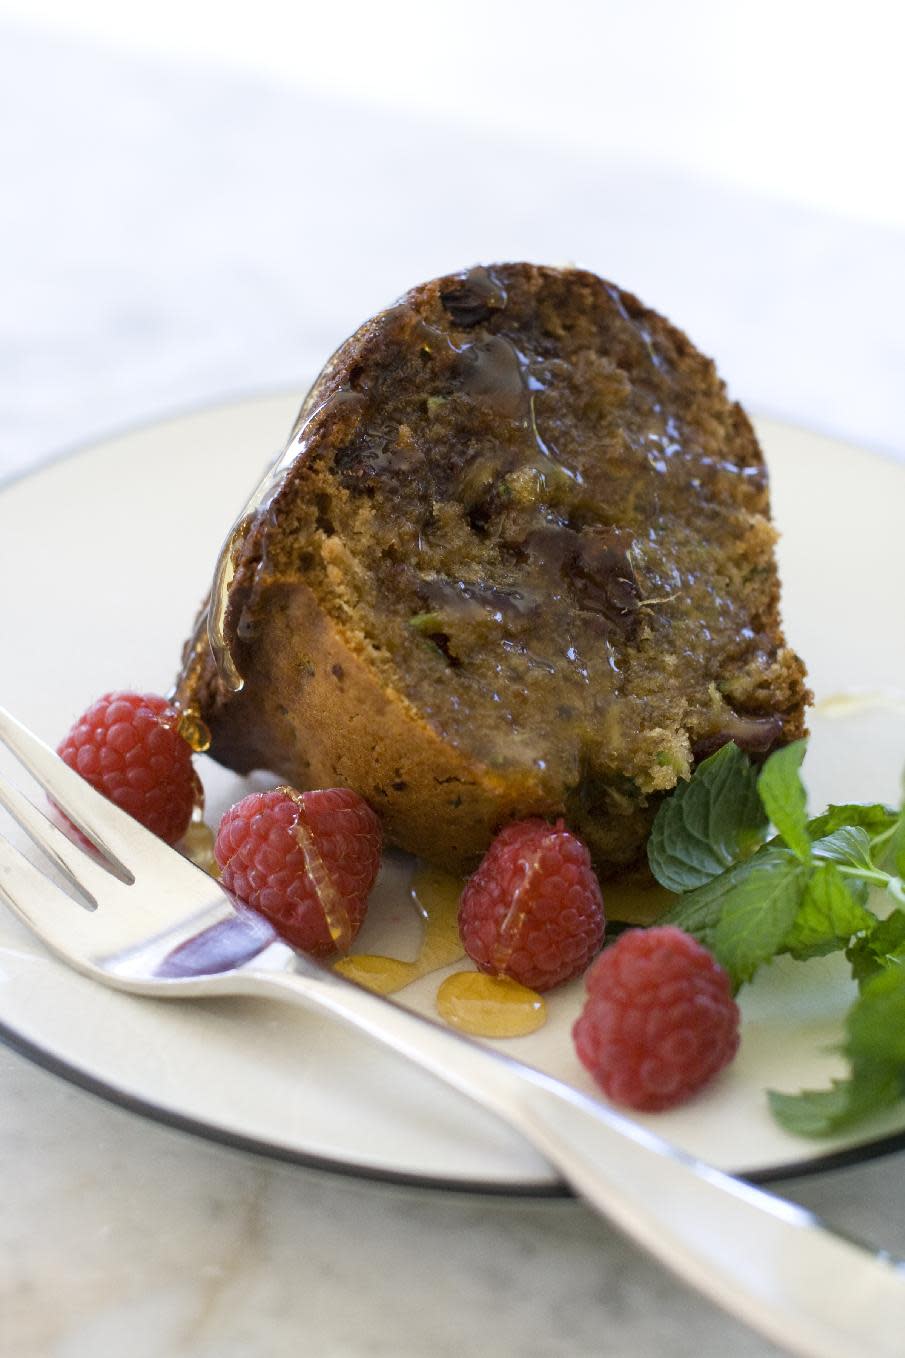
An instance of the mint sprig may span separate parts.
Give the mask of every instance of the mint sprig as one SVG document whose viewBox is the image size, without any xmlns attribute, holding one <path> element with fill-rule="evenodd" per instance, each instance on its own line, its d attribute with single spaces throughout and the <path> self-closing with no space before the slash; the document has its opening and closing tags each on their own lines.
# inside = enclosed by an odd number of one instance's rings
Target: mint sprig
<svg viewBox="0 0 905 1358">
<path fill-rule="evenodd" d="M 799 772 L 806 748 L 806 741 L 800 740 L 778 750 L 767 760 L 757 781 L 758 794 L 768 817 L 792 852 L 803 862 L 808 863 L 811 857 L 811 838 L 808 832 L 808 822 L 806 806 L 806 793 Z"/>
<path fill-rule="evenodd" d="M 905 1092 L 905 969 L 896 965 L 882 968 L 865 985 L 846 1018 L 844 1052 L 849 1061 L 851 1073 L 847 1079 L 834 1081 L 830 1091 L 805 1091 L 793 1096 L 769 1091 L 770 1105 L 775 1117 L 788 1130 L 806 1135 L 819 1136 L 837 1133 L 894 1105 Z"/>
<path fill-rule="evenodd" d="M 888 917 L 877 922 L 870 932 L 852 942 L 846 950 L 846 955 L 851 965 L 853 978 L 862 986 L 879 972 L 891 965 L 905 963 L 905 911 L 896 908 Z"/>
<path fill-rule="evenodd" d="M 653 825 L 647 855 L 656 880 L 681 897 L 662 921 L 680 926 L 712 950 L 737 988 L 752 978 L 758 968 L 784 952 L 801 961 L 844 950 L 862 991 L 847 1016 L 844 1049 L 852 1073 L 827 1090 L 769 1094 L 773 1115 L 788 1129 L 803 1135 L 824 1135 L 848 1127 L 905 1096 L 905 812 L 880 803 L 831 805 L 819 816 L 808 818 L 806 793 L 800 771 L 807 744 L 801 740 L 772 754 L 758 775 L 746 755 L 728 745 L 700 765 L 691 780 L 662 804 Z M 883 920 L 866 904 L 871 888 L 882 891 L 892 910 Z"/>
<path fill-rule="evenodd" d="M 901 1083 L 891 1071 L 882 1068 L 862 1069 L 856 1077 L 833 1081 L 830 1088 L 825 1090 L 806 1090 L 792 1096 L 774 1090 L 768 1091 L 769 1106 L 776 1120 L 787 1130 L 801 1136 L 821 1137 L 839 1133 L 893 1105 L 901 1095 Z"/>
<path fill-rule="evenodd" d="M 846 948 L 853 938 L 868 934 L 877 922 L 876 917 L 864 904 L 856 883 L 847 881 L 833 861 L 826 861 L 815 868 L 806 885 L 800 907 L 784 940 L 783 949 L 798 960 L 805 960 Z"/>
<path fill-rule="evenodd" d="M 830 804 L 823 814 L 808 821 L 807 826 L 808 832 L 812 839 L 821 838 L 844 826 L 863 827 L 874 841 L 887 834 L 891 834 L 900 819 L 898 812 L 881 803 L 873 804 L 848 804 L 838 805 Z"/>
<path fill-rule="evenodd" d="M 749 760 L 735 744 L 729 743 L 701 763 L 690 781 L 682 784 L 662 806 L 655 820 L 648 843 L 648 857 L 656 879 L 671 892 L 685 892 L 699 887 L 718 876 L 762 842 L 767 828 L 767 816 L 757 790 L 757 775 Z"/>
<path fill-rule="evenodd" d="M 786 940 L 802 914 L 808 883 L 807 868 L 790 854 L 754 864 L 724 902 L 722 912 L 713 934 L 713 951 L 737 985 L 750 980 L 758 968 L 786 948 Z"/>
<path fill-rule="evenodd" d="M 905 877 L 905 804 L 895 824 L 890 829 L 888 842 L 882 861 L 885 866 L 889 866 L 890 870 L 898 875 L 900 879 Z"/>
</svg>

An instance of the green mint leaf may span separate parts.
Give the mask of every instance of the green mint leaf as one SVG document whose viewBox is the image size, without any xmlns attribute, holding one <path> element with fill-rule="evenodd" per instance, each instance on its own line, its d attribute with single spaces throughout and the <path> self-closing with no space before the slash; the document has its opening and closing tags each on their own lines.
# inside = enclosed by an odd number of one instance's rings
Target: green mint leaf
<svg viewBox="0 0 905 1358">
<path fill-rule="evenodd" d="M 859 826 L 865 829 L 871 839 L 889 830 L 895 823 L 898 818 L 898 812 L 883 804 L 846 804 L 838 805 L 830 804 L 823 814 L 808 821 L 807 830 L 812 839 L 822 838 L 845 826 Z"/>
<path fill-rule="evenodd" d="M 905 1074 L 905 967 L 899 959 L 891 958 L 888 965 L 865 983 L 858 998 L 847 1015 L 846 1024 L 847 1033 L 846 1050 L 856 1070 L 859 1065 L 887 1064 L 897 1066 L 900 1074 Z"/>
<path fill-rule="evenodd" d="M 867 981 L 847 1016 L 844 1050 L 850 1062 L 851 1074 L 847 1080 L 835 1081 L 828 1091 L 805 1091 L 793 1096 L 771 1092 L 769 1096 L 773 1113 L 788 1130 L 804 1135 L 819 1136 L 842 1130 L 893 1105 L 905 1093 L 905 965 L 893 961 Z"/>
<path fill-rule="evenodd" d="M 867 831 L 859 826 L 844 826 L 821 838 L 814 841 L 811 846 L 812 857 L 817 860 L 838 863 L 871 871 L 873 867 L 870 849 L 871 842 Z"/>
<path fill-rule="evenodd" d="M 679 786 L 660 806 L 648 842 L 648 859 L 654 876 L 667 889 L 679 893 L 695 890 L 715 878 L 756 847 L 763 839 L 768 824 L 757 794 L 756 774 L 749 760 L 736 745 L 728 743 L 699 765 L 690 781 Z"/>
<path fill-rule="evenodd" d="M 757 789 L 768 817 L 792 852 L 803 862 L 809 862 L 811 855 L 811 842 L 807 827 L 806 794 L 800 775 L 800 768 L 806 749 L 806 741 L 799 740 L 774 752 L 767 760 L 757 781 Z"/>
<path fill-rule="evenodd" d="M 854 979 L 862 986 L 885 967 L 905 959 L 905 911 L 896 908 L 884 919 L 877 922 L 868 934 L 852 941 L 846 951 L 846 955 L 851 965 Z"/>
<path fill-rule="evenodd" d="M 807 882 L 798 911 L 784 943 L 784 950 L 800 961 L 834 951 L 844 946 L 857 934 L 868 933 L 877 922 L 876 916 L 864 907 L 832 861 L 825 861 L 817 867 Z"/>
<path fill-rule="evenodd" d="M 856 1077 L 834 1081 L 830 1089 L 818 1091 L 805 1090 L 795 1096 L 771 1090 L 768 1094 L 769 1105 L 776 1120 L 788 1131 L 804 1137 L 828 1136 L 846 1129 L 867 1117 L 893 1105 L 902 1094 L 901 1082 L 894 1071 L 885 1068 L 876 1070 L 864 1070 Z"/>
<path fill-rule="evenodd" d="M 674 925 L 691 934 L 706 947 L 713 951 L 714 933 L 721 917 L 726 900 L 744 882 L 754 869 L 766 861 L 780 863 L 788 862 L 791 857 L 785 848 L 771 849 L 764 848 L 751 858 L 735 865 L 695 890 L 686 892 L 676 904 L 659 919 L 658 923 Z"/>
<path fill-rule="evenodd" d="M 905 807 L 897 818 L 894 830 L 882 860 L 901 878 L 905 878 Z"/>
<path fill-rule="evenodd" d="M 811 870 L 786 852 L 780 860 L 765 857 L 751 869 L 725 897 L 719 919 L 712 932 L 712 951 L 729 974 L 735 986 L 750 980 L 759 966 L 773 958 L 782 948 L 799 910 Z"/>
</svg>

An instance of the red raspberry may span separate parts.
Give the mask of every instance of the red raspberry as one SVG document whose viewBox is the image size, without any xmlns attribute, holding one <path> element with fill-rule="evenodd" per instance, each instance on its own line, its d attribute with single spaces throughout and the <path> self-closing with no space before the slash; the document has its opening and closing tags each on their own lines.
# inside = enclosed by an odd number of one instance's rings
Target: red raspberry
<svg viewBox="0 0 905 1358">
<path fill-rule="evenodd" d="M 572 1031 L 578 1056 L 610 1100 L 643 1111 L 658 1111 L 678 1104 L 697 1091 L 733 1059 L 739 1043 L 739 1010 L 732 996 L 729 977 L 710 952 L 684 931 L 667 925 L 626 931 L 595 963 L 586 977 L 588 999 Z"/>
<path fill-rule="evenodd" d="M 192 764 L 192 749 L 179 733 L 179 711 L 160 696 L 127 692 L 113 692 L 103 695 L 79 718 L 57 749 L 58 754 L 91 785 L 169 844 L 177 842 L 187 830 L 195 806 L 202 803 L 201 786 Z"/>
<path fill-rule="evenodd" d="M 465 887 L 459 910 L 459 928 L 465 950 L 481 971 L 507 976 L 541 992 L 581 974 L 602 944 L 605 922 L 601 893 L 586 846 L 559 821 L 554 826 L 538 818 L 510 824 L 495 839 L 478 868 Z"/>
<path fill-rule="evenodd" d="M 222 883 L 238 897 L 267 918 L 288 943 L 317 957 L 348 949 L 362 925 L 368 897 L 380 866 L 381 832 L 377 816 L 357 792 L 342 788 L 299 793 L 287 787 L 249 795 L 233 806 L 221 820 L 214 851 L 222 870 Z"/>
</svg>

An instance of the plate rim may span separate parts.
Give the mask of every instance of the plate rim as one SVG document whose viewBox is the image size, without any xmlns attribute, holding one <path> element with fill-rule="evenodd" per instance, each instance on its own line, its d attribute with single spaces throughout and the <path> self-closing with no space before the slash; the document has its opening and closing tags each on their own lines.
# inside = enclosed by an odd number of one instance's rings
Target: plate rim
<svg viewBox="0 0 905 1358">
<path fill-rule="evenodd" d="M 440 1176 L 383 1168 L 303 1151 L 241 1133 L 163 1105 L 116 1086 L 38 1044 L 0 1018 L 0 1043 L 32 1064 L 107 1103 L 155 1123 L 260 1158 L 340 1176 L 392 1186 L 484 1197 L 560 1200 L 577 1196 L 562 1179 L 501 1181 Z M 193 402 L 151 417 L 126 422 L 51 453 L 37 463 L 13 472 L 0 481 L 0 495 L 65 463 L 86 456 L 108 444 L 189 419 L 267 401 L 303 397 L 303 388 L 279 386 L 230 395 L 224 399 Z M 905 1149 L 904 1128 L 802 1160 L 731 1172 L 734 1177 L 757 1185 L 802 1178 L 861 1164 Z M 763 412 L 749 412 L 754 422 L 812 436 L 889 465 L 905 467 L 892 450 L 866 446 Z"/>
<path fill-rule="evenodd" d="M 487 1179 L 450 1178 L 379 1168 L 300 1151 L 239 1133 L 179 1112 L 120 1089 L 37 1045 L 0 1020 L 0 1043 L 38 1067 L 97 1098 L 134 1115 L 206 1141 L 264 1159 L 337 1176 L 398 1187 L 482 1197 L 557 1200 L 577 1198 L 577 1194 L 562 1180 L 497 1182 Z M 768 1166 L 757 1169 L 729 1171 L 729 1176 L 758 1186 L 793 1180 L 860 1165 L 905 1149 L 905 1128 L 876 1138 L 801 1161 Z"/>
</svg>

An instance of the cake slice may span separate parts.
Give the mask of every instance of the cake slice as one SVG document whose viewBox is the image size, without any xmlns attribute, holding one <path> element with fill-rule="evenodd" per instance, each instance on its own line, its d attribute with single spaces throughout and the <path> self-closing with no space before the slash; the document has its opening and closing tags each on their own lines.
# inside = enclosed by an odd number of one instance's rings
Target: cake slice
<svg viewBox="0 0 905 1358">
<path fill-rule="evenodd" d="M 363 326 L 330 360 L 306 399 L 278 468 L 244 513 L 221 558 L 216 584 L 187 654 L 178 694 L 210 726 L 212 756 L 240 773 L 264 767 L 300 789 L 341 784 L 359 791 L 379 813 L 389 841 L 453 870 L 472 867 L 502 824 L 529 815 L 560 816 L 587 841 L 603 876 L 638 862 L 659 797 L 688 775 L 696 760 L 731 739 L 757 755 L 804 734 L 804 666 L 783 639 L 766 470 L 752 427 L 706 358 L 669 322 L 614 285 L 584 271 L 505 263 L 427 282 Z"/>
</svg>

